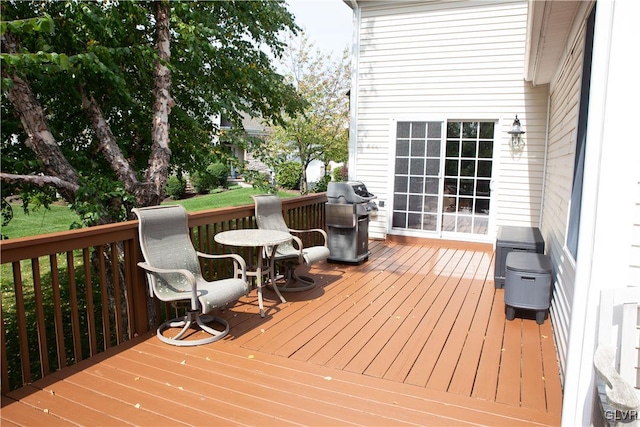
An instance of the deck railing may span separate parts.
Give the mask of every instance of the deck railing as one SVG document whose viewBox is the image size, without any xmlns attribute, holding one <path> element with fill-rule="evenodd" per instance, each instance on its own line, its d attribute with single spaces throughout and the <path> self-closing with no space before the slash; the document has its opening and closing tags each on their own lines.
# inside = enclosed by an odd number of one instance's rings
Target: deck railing
<svg viewBox="0 0 640 427">
<path fill-rule="evenodd" d="M 171 308 L 149 297 L 144 275 L 136 264 L 142 260 L 137 235 L 137 220 L 26 238 L 0 241 L 2 308 L 0 313 L 1 379 L 3 394 L 128 340 L 131 337 L 144 333 L 174 314 Z M 229 250 L 214 242 L 213 237 L 218 232 L 231 229 L 256 228 L 253 204 L 195 212 L 189 215 L 189 228 L 195 246 L 202 252 L 221 253 Z M 314 195 L 283 199 L 283 209 L 287 223 L 292 229 L 325 228 L 324 204 L 327 200 L 325 192 Z M 203 273 L 211 279 L 218 275 L 225 266 L 210 264 L 203 266 Z M 250 262 L 256 257 L 255 250 L 245 249 L 239 253 Z"/>
</svg>

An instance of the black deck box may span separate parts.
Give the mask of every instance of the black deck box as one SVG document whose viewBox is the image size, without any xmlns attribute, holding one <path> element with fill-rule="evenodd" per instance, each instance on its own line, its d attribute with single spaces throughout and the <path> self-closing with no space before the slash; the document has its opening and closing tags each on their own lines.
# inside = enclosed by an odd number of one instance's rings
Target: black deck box
<svg viewBox="0 0 640 427">
<path fill-rule="evenodd" d="M 504 295 L 504 300 L 506 308 L 506 316 L 508 320 L 513 320 L 515 316 L 515 308 L 531 310 L 536 311 L 536 322 L 542 325 L 550 307 L 551 291 L 551 283 L 552 265 L 549 257 L 543 254 L 523 252 L 510 252 L 506 259 L 506 275 Z"/>
<path fill-rule="evenodd" d="M 502 226 L 499 228 L 496 245 L 496 256 L 494 276 L 495 284 L 495 288 L 503 288 L 505 283 L 506 271 L 506 257 L 509 252 L 521 252 L 544 253 L 545 244 L 540 231 L 537 227 Z"/>
</svg>

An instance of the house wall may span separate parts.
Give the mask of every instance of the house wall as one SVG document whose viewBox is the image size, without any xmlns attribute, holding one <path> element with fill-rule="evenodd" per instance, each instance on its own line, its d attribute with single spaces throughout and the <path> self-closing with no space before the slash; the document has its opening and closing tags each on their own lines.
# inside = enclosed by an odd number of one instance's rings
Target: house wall
<svg viewBox="0 0 640 427">
<path fill-rule="evenodd" d="M 550 88 L 549 128 L 547 162 L 541 230 L 546 243 L 546 251 L 551 257 L 554 267 L 554 290 L 551 308 L 556 343 L 562 373 L 566 370 L 567 349 L 575 281 L 575 263 L 572 256 L 565 248 L 569 203 L 571 197 L 576 145 L 585 32 L 585 22 L 579 22 L 573 39 L 568 41 L 566 50 L 567 54 L 561 62 Z"/>
<path fill-rule="evenodd" d="M 430 120 L 437 119 L 497 121 L 492 194 L 493 199 L 491 223 L 486 241 L 495 241 L 496 225 L 540 225 L 548 96 L 547 86 L 534 88 L 523 80 L 523 72 L 527 17 L 527 1 L 497 1 L 477 2 L 452 1 L 448 2 L 361 2 L 356 15 L 359 19 L 354 80 L 352 91 L 352 121 L 349 170 L 350 178 L 362 181 L 385 205 L 371 221 L 369 231 L 371 238 L 384 238 L 388 232 L 389 208 L 393 189 L 389 167 L 394 135 L 393 120 Z M 525 148 L 521 153 L 510 150 L 508 132 L 517 113 L 525 132 Z"/>
<path fill-rule="evenodd" d="M 545 192 L 542 216 L 542 230 L 554 264 L 555 286 L 551 312 L 564 387 L 562 425 L 589 425 L 592 421 L 594 390 L 593 356 L 597 342 L 596 333 L 600 293 L 627 287 L 639 286 L 640 240 L 640 200 L 638 160 L 640 156 L 640 146 L 634 138 L 629 137 L 627 123 L 633 123 L 637 114 L 629 109 L 628 100 L 639 98 L 638 87 L 628 83 L 634 80 L 635 70 L 628 66 L 628 51 L 637 32 L 637 15 L 640 11 L 639 2 L 597 2 L 586 139 L 585 162 L 577 254 L 577 262 L 565 247 L 566 231 L 575 152 L 586 19 L 593 3 L 584 2 L 575 17 L 550 87 L 549 143 Z M 619 338 L 613 335 L 612 342 Z"/>
</svg>

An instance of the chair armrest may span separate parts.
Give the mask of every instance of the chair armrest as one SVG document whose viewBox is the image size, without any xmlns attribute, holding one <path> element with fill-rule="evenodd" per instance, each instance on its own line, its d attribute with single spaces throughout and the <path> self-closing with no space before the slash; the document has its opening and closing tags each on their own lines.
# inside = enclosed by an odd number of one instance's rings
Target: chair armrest
<svg viewBox="0 0 640 427">
<path fill-rule="evenodd" d="M 151 266 L 145 262 L 139 262 L 137 265 L 147 271 L 153 273 L 178 273 L 184 275 L 194 288 L 195 290 L 196 283 L 196 279 L 192 272 L 188 270 L 184 269 L 169 269 L 159 268 Z"/>
<path fill-rule="evenodd" d="M 136 264 L 150 274 L 174 273 L 181 274 L 187 279 L 191 286 L 191 298 L 192 308 L 195 309 L 198 307 L 197 284 L 196 278 L 191 271 L 184 269 L 167 269 L 154 267 L 150 265 L 145 262 L 140 262 Z M 161 296 L 155 295 L 159 298 Z"/>
<path fill-rule="evenodd" d="M 243 281 L 247 282 L 246 275 L 246 261 L 240 255 L 236 254 L 210 254 L 197 251 L 197 255 L 200 257 L 213 260 L 228 259 L 234 260 L 234 277 L 240 277 Z"/>
<path fill-rule="evenodd" d="M 327 247 L 328 236 L 326 232 L 322 229 L 316 229 L 318 228 L 314 229 L 299 230 L 295 229 L 289 229 L 290 232 L 299 233 L 309 233 L 313 232 L 320 233 L 323 237 L 324 242 L 323 245 Z"/>
<path fill-rule="evenodd" d="M 640 400 L 634 388 L 618 374 L 614 367 L 615 350 L 611 347 L 607 346 L 598 346 L 594 355 L 594 367 L 599 377 L 603 380 L 606 385 L 606 395 L 610 405 L 615 409 L 625 411 L 637 410 L 640 406 Z"/>
</svg>

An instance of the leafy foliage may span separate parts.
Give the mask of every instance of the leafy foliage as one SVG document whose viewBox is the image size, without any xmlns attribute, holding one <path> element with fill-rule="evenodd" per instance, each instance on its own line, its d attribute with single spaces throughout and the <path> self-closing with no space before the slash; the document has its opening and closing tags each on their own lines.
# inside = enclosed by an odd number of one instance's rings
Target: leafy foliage
<svg viewBox="0 0 640 427">
<path fill-rule="evenodd" d="M 283 57 L 283 66 L 287 71 L 287 79 L 297 90 L 300 95 L 307 103 L 303 114 L 294 116 L 286 115 L 284 123 L 275 127 L 266 145 L 252 147 L 254 151 L 268 165 L 278 172 L 283 162 L 296 159 L 302 163 L 302 173 L 301 192 L 306 194 L 306 167 L 314 160 L 320 160 L 327 166 L 330 161 L 343 162 L 348 159 L 348 113 L 349 105 L 348 90 L 350 86 L 348 53 L 345 49 L 340 60 L 335 60 L 330 56 L 314 48 L 305 35 L 299 38 L 289 37 L 287 49 Z"/>
<path fill-rule="evenodd" d="M 122 155 L 140 181 L 145 182 L 154 141 L 150 131 L 154 115 L 154 68 L 157 61 L 155 2 L 4 1 L 2 5 L 3 50 L 1 57 L 3 91 L 7 90 L 18 76 L 28 82 L 45 114 L 52 134 L 64 156 L 79 175 L 79 189 L 71 202 L 85 220 L 91 223 L 108 214 L 113 219 L 124 219 L 130 211 L 134 199 L 101 148 L 83 107 L 83 98 L 90 97 L 96 100 Z M 225 164 L 230 153 L 226 146 L 214 143 L 220 132 L 211 118 L 219 113 L 237 121 L 243 112 L 262 117 L 272 123 L 283 123 L 282 114 L 294 117 L 303 104 L 294 87 L 275 71 L 267 50 L 277 57 L 283 54 L 286 45 L 277 37 L 283 31 L 298 31 L 283 1 L 256 0 L 249 2 L 208 2 L 174 1 L 167 3 L 170 10 L 171 58 L 167 64 L 171 72 L 171 107 L 169 148 L 171 154 L 168 174 L 205 171 L 212 157 Z M 42 174 L 45 160 L 35 154 L 24 143 L 28 137 L 16 115 L 13 103 L 2 101 L 2 172 L 26 175 Z M 17 52 L 11 52 L 5 47 L 5 38 L 11 34 L 17 41 Z M 11 185 L 12 193 L 24 193 L 26 185 Z M 152 191 L 151 187 L 142 185 L 142 191 Z"/>
</svg>

